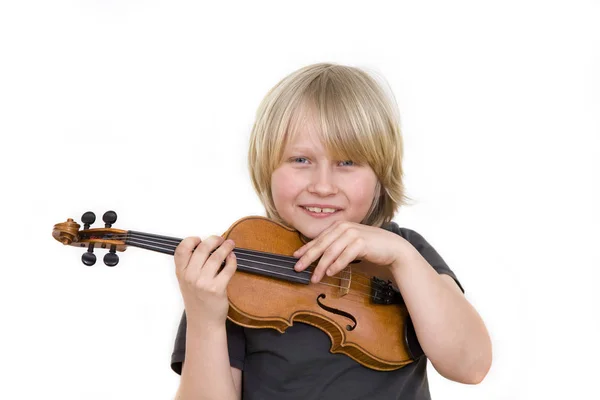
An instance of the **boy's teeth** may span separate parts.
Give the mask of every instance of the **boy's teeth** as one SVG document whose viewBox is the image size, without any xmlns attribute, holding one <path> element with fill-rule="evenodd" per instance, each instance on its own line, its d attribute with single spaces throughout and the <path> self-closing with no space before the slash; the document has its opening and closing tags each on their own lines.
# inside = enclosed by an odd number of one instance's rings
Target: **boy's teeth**
<svg viewBox="0 0 600 400">
<path fill-rule="evenodd" d="M 323 212 L 328 213 L 332 213 L 336 211 L 335 209 L 329 208 L 310 207 L 304 207 L 308 210 L 312 212 L 316 212 L 319 213 Z"/>
</svg>

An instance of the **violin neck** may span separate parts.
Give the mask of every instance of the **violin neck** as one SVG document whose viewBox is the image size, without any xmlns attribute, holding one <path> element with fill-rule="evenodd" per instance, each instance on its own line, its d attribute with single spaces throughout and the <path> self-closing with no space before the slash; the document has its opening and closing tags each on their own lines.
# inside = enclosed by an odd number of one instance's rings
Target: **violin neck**
<svg viewBox="0 0 600 400">
<path fill-rule="evenodd" d="M 135 231 L 127 231 L 127 237 L 125 241 L 126 245 L 171 255 L 174 255 L 176 247 L 180 244 L 183 239 L 159 235 L 151 234 Z"/>
<path fill-rule="evenodd" d="M 290 282 L 309 284 L 310 280 L 310 273 L 304 272 L 297 272 L 293 268 L 298 259 L 293 257 L 247 249 L 239 248 L 234 248 L 233 252 L 236 256 L 238 270 L 259 275 L 267 276 L 272 278 Z M 126 245 L 171 255 L 174 255 L 176 247 L 180 244 L 183 239 L 173 237 L 151 234 L 135 231 L 127 231 Z"/>
</svg>

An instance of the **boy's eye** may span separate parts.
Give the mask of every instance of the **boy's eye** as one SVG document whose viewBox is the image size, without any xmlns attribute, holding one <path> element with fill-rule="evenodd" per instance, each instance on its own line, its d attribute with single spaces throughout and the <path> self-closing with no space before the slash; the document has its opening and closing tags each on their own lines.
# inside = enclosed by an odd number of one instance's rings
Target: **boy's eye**
<svg viewBox="0 0 600 400">
<path fill-rule="evenodd" d="M 291 161 L 295 163 L 304 163 L 308 162 L 308 159 L 305 157 L 295 157 L 291 158 Z M 345 160 L 338 163 L 342 165 L 343 166 L 353 166 L 357 164 L 354 161 L 350 160 Z"/>
</svg>

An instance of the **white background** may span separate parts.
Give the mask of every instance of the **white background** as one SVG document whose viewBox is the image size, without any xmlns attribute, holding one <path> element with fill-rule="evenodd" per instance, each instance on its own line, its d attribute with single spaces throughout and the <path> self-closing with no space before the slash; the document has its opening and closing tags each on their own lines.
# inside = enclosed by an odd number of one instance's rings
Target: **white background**
<svg viewBox="0 0 600 400">
<path fill-rule="evenodd" d="M 600 78 L 600 6 L 593 1 L 414 2 L 282 1 L 224 2 L 209 5 L 194 1 L 5 1 L 0 7 L 0 104 L 2 215 L 0 287 L 1 326 L 0 399 L 169 399 L 174 395 L 180 378 L 170 370 L 170 356 L 182 306 L 171 256 L 131 248 L 122 254 L 117 268 L 105 268 L 99 250 L 97 264 L 89 269 L 79 261 L 83 250 L 58 244 L 51 236 L 52 225 L 94 210 L 100 227 L 103 212 L 113 209 L 120 215 L 114 227 L 175 236 L 222 234 L 237 218 L 264 213 L 251 187 L 245 163 L 248 137 L 259 101 L 278 80 L 304 65 L 327 61 L 367 68 L 386 79 L 399 102 L 405 146 L 406 185 L 415 205 L 401 209 L 394 221 L 424 235 L 457 274 L 469 300 L 483 316 L 494 342 L 494 363 L 486 379 L 476 387 L 449 381 L 428 368 L 433 399 L 500 399 L 591 398 L 597 396 L 599 317 L 598 279 Z"/>
</svg>

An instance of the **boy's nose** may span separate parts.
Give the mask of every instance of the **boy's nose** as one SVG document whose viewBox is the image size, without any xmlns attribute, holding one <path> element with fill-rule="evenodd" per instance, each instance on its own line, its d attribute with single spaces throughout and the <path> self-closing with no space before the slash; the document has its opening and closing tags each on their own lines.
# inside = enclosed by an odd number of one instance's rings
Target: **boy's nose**
<svg viewBox="0 0 600 400">
<path fill-rule="evenodd" d="M 334 181 L 331 171 L 322 170 L 317 172 L 313 175 L 312 179 L 308 187 L 309 192 L 317 194 L 321 196 L 326 196 L 331 195 L 337 193 L 338 189 Z"/>
</svg>

